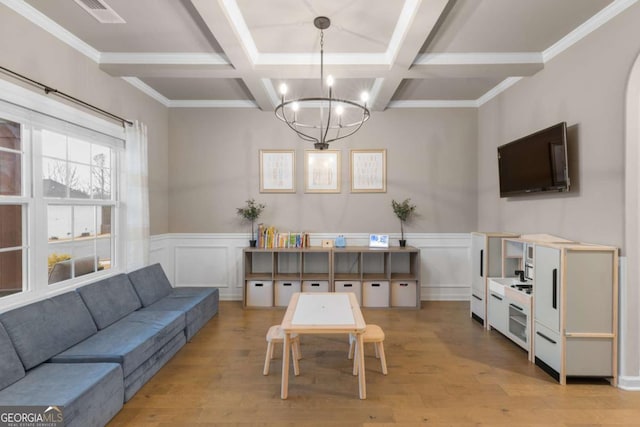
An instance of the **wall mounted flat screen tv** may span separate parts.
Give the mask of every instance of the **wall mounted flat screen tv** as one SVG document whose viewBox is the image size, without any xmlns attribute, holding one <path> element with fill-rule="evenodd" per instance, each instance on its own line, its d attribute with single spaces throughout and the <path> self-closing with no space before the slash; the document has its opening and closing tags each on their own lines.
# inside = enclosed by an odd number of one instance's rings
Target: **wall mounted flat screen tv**
<svg viewBox="0 0 640 427">
<path fill-rule="evenodd" d="M 498 147 L 500 197 L 508 197 L 543 192 L 560 192 L 569 191 L 569 184 L 567 152 L 567 132 L 566 121 Z"/>
</svg>

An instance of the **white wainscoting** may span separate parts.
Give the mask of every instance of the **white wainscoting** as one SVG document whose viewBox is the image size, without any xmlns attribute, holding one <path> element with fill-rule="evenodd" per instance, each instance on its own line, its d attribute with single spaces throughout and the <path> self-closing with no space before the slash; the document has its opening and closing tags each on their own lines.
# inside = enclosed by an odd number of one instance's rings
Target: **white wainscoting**
<svg viewBox="0 0 640 427">
<path fill-rule="evenodd" d="M 225 300 L 241 300 L 243 289 L 243 249 L 248 245 L 248 235 L 241 233 L 214 233 L 182 234 L 172 233 L 152 236 L 150 247 L 150 263 L 160 262 L 174 286 L 214 286 L 220 288 L 220 299 Z M 410 245 L 421 249 L 421 290 L 422 300 L 468 300 L 470 293 L 470 233 L 409 233 L 404 235 Z M 348 245 L 368 245 L 369 234 L 345 234 Z M 334 239 L 336 234 L 311 234 L 311 244 L 318 247 L 322 239 Z M 391 241 L 395 244 L 399 236 L 391 235 Z"/>
</svg>

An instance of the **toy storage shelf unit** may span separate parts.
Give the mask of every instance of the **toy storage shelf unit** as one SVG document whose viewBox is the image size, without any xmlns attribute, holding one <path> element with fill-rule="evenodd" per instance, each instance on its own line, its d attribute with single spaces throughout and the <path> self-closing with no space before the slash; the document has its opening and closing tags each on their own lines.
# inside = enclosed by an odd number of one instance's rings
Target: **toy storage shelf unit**
<svg viewBox="0 0 640 427">
<path fill-rule="evenodd" d="M 296 292 L 353 292 L 363 307 L 395 307 L 420 308 L 420 251 L 416 247 L 373 249 L 365 247 L 327 248 L 311 247 L 309 248 L 279 248 L 267 249 L 245 248 L 243 257 L 244 285 L 243 304 L 245 308 L 276 307 L 286 307 L 292 294 Z"/>
</svg>

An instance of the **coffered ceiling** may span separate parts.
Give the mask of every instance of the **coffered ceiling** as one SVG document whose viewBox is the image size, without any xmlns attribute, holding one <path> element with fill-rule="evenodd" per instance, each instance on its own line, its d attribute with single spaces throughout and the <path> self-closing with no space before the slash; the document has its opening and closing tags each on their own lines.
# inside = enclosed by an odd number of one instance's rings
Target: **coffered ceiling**
<svg viewBox="0 0 640 427">
<path fill-rule="evenodd" d="M 101 69 L 115 77 L 121 77 L 169 107 L 225 107 L 273 109 L 278 100 L 275 87 L 286 80 L 293 96 L 319 96 L 320 33 L 312 23 L 317 15 L 331 18 L 331 26 L 324 33 L 325 75 L 332 74 L 336 79 L 335 91 L 338 97 L 355 100 L 363 90 L 370 91 L 373 110 L 408 107 L 477 107 L 517 81 L 537 73 L 556 55 L 637 1 L 631 0 L 165 0 L 0 0 L 4 3 L 93 59 Z M 98 2 L 104 3 L 123 19 L 125 23 L 100 23 L 78 3 L 102 7 Z"/>
</svg>

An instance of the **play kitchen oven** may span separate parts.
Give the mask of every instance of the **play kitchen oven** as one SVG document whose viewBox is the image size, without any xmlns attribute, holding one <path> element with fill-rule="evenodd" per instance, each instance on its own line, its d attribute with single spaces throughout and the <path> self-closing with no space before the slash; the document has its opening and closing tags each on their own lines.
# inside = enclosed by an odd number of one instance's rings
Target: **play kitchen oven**
<svg viewBox="0 0 640 427">
<path fill-rule="evenodd" d="M 514 342 L 526 350 L 530 351 L 531 325 L 531 311 L 532 289 L 531 284 L 513 284 L 505 290 L 505 294 L 508 313 L 507 336 Z"/>
<path fill-rule="evenodd" d="M 488 314 L 488 319 L 489 329 L 495 329 L 529 352 L 531 348 L 531 332 L 532 318 L 531 314 L 532 288 L 531 283 L 522 282 L 515 278 L 490 278 L 489 283 Z"/>
</svg>

